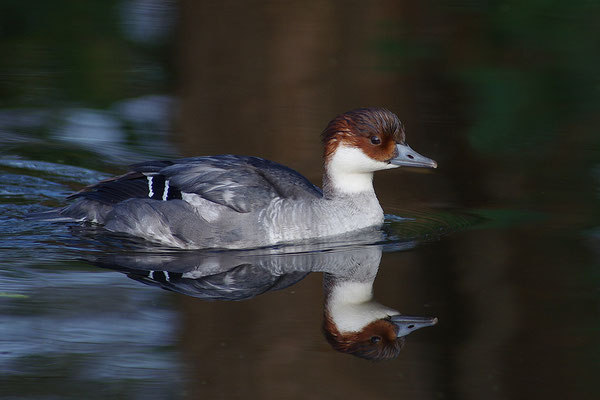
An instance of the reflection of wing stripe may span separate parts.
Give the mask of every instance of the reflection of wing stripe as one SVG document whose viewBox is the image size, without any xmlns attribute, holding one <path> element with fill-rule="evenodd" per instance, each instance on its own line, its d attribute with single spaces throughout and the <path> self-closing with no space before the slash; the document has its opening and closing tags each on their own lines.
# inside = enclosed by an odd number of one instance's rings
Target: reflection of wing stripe
<svg viewBox="0 0 600 400">
<path fill-rule="evenodd" d="M 142 283 L 210 301 L 217 300 L 239 301 L 249 299 L 268 291 L 285 289 L 305 278 L 311 272 L 305 271 L 297 271 L 280 275 L 251 264 L 241 264 L 229 270 L 211 275 L 189 278 L 193 275 L 192 271 L 185 273 L 171 272 L 163 270 L 138 270 L 126 268 L 121 271 L 127 273 L 128 277 Z M 100 266 L 113 269 L 115 265 L 114 261 L 107 264 L 97 262 Z"/>
</svg>

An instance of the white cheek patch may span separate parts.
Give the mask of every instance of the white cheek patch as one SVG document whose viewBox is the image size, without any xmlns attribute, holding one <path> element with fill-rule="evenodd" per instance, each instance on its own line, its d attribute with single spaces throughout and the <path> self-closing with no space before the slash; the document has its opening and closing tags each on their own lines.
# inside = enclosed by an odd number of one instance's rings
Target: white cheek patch
<svg viewBox="0 0 600 400">
<path fill-rule="evenodd" d="M 392 168 L 396 167 L 389 163 L 375 160 L 364 153 L 361 149 L 342 145 L 334 152 L 330 160 L 329 165 L 349 173 L 371 173 L 375 171 Z"/>
<path fill-rule="evenodd" d="M 339 146 L 330 158 L 326 166 L 328 175 L 332 183 L 339 192 L 346 193 L 355 193 L 369 191 L 373 191 L 372 180 L 373 172 L 381 170 L 396 168 L 398 166 L 388 163 L 375 160 L 368 156 L 360 148 L 345 146 Z"/>
</svg>

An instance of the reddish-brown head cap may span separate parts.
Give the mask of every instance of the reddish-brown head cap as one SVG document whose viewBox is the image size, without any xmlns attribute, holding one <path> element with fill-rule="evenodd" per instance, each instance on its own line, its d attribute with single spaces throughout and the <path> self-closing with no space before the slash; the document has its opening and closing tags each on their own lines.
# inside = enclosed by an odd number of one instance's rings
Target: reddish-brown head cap
<svg viewBox="0 0 600 400">
<path fill-rule="evenodd" d="M 379 161 L 386 161 L 394 157 L 396 143 L 404 143 L 405 139 L 404 127 L 396 115 L 387 109 L 381 108 L 361 108 L 339 115 L 330 122 L 322 133 L 322 139 L 324 146 L 326 159 L 331 156 L 338 146 L 343 145 L 359 147 L 370 157 Z"/>
</svg>

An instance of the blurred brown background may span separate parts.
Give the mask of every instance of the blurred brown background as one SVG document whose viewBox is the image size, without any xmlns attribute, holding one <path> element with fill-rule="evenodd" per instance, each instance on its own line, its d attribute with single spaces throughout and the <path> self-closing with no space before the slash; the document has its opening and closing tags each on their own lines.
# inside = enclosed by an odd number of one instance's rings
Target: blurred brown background
<svg viewBox="0 0 600 400">
<path fill-rule="evenodd" d="M 331 353 L 319 336 L 320 278 L 313 276 L 286 293 L 275 293 L 241 304 L 206 304 L 190 299 L 180 299 L 185 306 L 184 340 L 195 397 L 249 396 L 259 398 L 397 398 L 550 398 L 591 396 L 586 367 L 564 368 L 599 360 L 579 357 L 576 348 L 596 341 L 575 327 L 598 313 L 598 307 L 578 305 L 577 317 L 565 312 L 581 300 L 559 295 L 567 271 L 585 270 L 592 260 L 584 244 L 570 236 L 597 214 L 596 189 L 589 185 L 591 161 L 597 161 L 596 113 L 588 107 L 598 102 L 598 93 L 586 88 L 598 80 L 587 63 L 581 64 L 583 53 L 595 59 L 588 37 L 599 32 L 583 5 L 566 6 L 556 2 L 535 6 L 511 2 L 494 5 L 482 2 L 372 2 L 352 1 L 264 2 L 181 2 L 176 51 L 177 91 L 182 103 L 175 137 L 183 155 L 226 153 L 258 155 L 298 168 L 317 184 L 321 177 L 321 150 L 317 135 L 334 115 L 361 106 L 384 106 L 397 113 L 407 126 L 408 141 L 415 149 L 437 160 L 441 166 L 434 174 L 382 173 L 376 176 L 376 190 L 386 211 L 401 214 L 403 209 L 427 206 L 490 208 L 498 225 L 509 224 L 513 227 L 458 234 L 410 253 L 384 255 L 377 287 L 379 297 L 407 312 L 439 314 L 441 323 L 434 330 L 410 337 L 399 362 L 376 365 Z M 220 345 L 200 339 L 207 335 L 221 339 Z"/>
</svg>

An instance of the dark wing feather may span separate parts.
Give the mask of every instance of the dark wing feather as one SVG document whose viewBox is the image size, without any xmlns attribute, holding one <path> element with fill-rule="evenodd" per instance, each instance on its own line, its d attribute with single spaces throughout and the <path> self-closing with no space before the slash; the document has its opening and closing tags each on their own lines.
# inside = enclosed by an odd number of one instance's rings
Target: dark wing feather
<svg viewBox="0 0 600 400">
<path fill-rule="evenodd" d="M 255 157 L 249 157 L 226 155 L 220 156 L 202 157 L 174 160 L 172 164 L 161 169 L 160 173 L 166 176 L 181 192 L 194 193 L 212 202 L 229 207 L 238 212 L 249 212 L 265 207 L 273 198 L 292 198 L 298 196 L 309 196 L 321 197 L 321 191 L 301 175 L 291 169 L 274 162 Z M 134 170 L 144 172 L 157 166 L 144 163 L 133 166 Z"/>
<path fill-rule="evenodd" d="M 194 193 L 209 201 L 226 206 L 238 212 L 249 212 L 264 207 L 275 198 L 292 198 L 298 196 L 322 196 L 321 191 L 300 174 L 284 166 L 261 158 L 225 155 L 221 156 L 189 158 L 169 161 L 152 161 L 131 165 L 132 172 L 100 182 L 69 197 L 82 197 L 105 204 L 114 204 L 132 198 L 150 198 L 158 200 L 181 199 L 181 192 Z"/>
<path fill-rule="evenodd" d="M 159 173 L 145 174 L 138 172 L 131 172 L 123 175 L 107 179 L 87 187 L 67 198 L 84 198 L 102 203 L 103 204 L 113 205 L 131 198 L 150 198 L 158 200 L 163 200 L 167 178 Z M 167 188 L 167 193 L 166 200 L 181 199 L 181 193 L 176 187 L 169 185 Z"/>
</svg>

